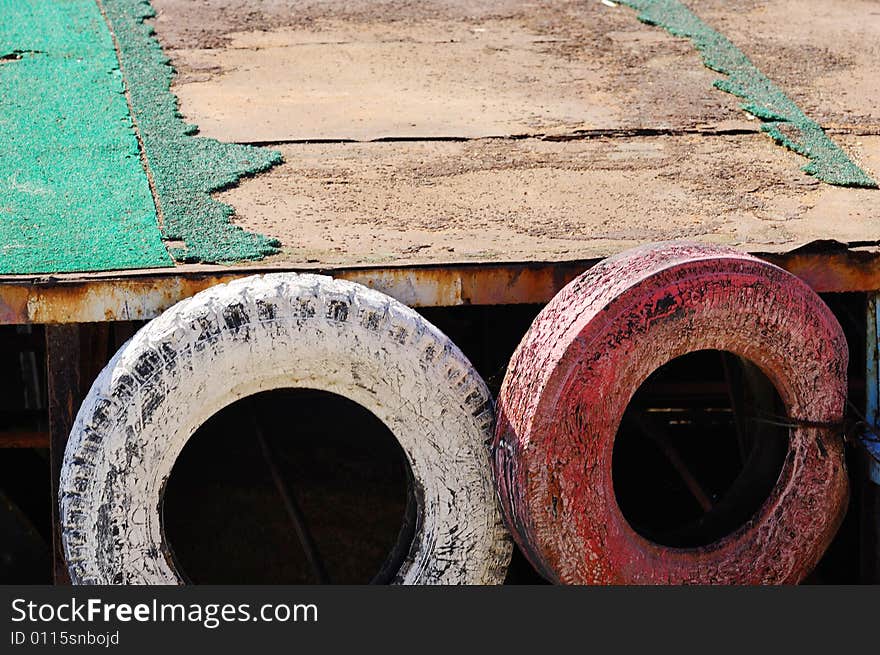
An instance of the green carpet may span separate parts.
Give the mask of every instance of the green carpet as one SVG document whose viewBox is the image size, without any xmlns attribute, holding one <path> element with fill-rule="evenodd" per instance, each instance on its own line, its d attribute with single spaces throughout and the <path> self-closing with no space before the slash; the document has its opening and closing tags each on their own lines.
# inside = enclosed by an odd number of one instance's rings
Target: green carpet
<svg viewBox="0 0 880 655">
<path fill-rule="evenodd" d="M 173 72 L 144 19 L 154 14 L 147 1 L 137 0 L 0 0 L 0 274 L 26 274 L 161 267 L 174 264 L 164 242 L 176 241 L 170 255 L 180 262 L 220 262 L 257 259 L 278 251 L 279 242 L 229 224 L 232 208 L 212 198 L 211 193 L 236 184 L 241 177 L 261 171 L 281 161 L 279 152 L 194 136 L 195 128 L 182 121 L 170 85 Z M 140 152 L 135 126 L 140 134 L 144 152 Z M 151 192 L 147 171 L 155 187 Z"/>
<path fill-rule="evenodd" d="M 94 0 L 69 0 L 61 3 L 42 0 L 0 0 L 0 274 L 19 274 L 165 266 L 173 264 L 163 244 L 123 90 L 123 83 L 111 37 Z"/>
<path fill-rule="evenodd" d="M 642 22 L 664 28 L 672 35 L 690 39 L 702 56 L 705 65 L 712 70 L 727 75 L 726 79 L 716 80 L 715 86 L 744 100 L 742 108 L 763 121 L 762 128 L 778 143 L 811 160 L 802 170 L 829 184 L 852 187 L 877 188 L 877 183 L 848 157 L 846 153 L 828 137 L 818 124 L 806 116 L 800 108 L 750 61 L 734 44 L 710 27 L 678 0 L 620 0 L 621 3 L 639 11 L 638 17 Z M 737 11 L 732 4 L 731 11 Z"/>
<path fill-rule="evenodd" d="M 146 0 L 100 0 L 120 47 L 122 68 L 128 85 L 134 115 L 141 133 L 149 165 L 158 193 L 163 233 L 166 239 L 183 241 L 185 246 L 171 250 L 176 260 L 191 262 L 215 262 L 256 259 L 278 252 L 279 242 L 261 235 L 247 232 L 229 223 L 232 208 L 210 197 L 212 192 L 234 185 L 241 177 L 262 171 L 280 162 L 280 153 L 262 148 L 221 143 L 213 139 L 192 136 L 196 128 L 182 121 L 177 108 L 177 99 L 169 90 L 173 72 L 150 27 L 142 21 L 155 14 Z"/>
</svg>

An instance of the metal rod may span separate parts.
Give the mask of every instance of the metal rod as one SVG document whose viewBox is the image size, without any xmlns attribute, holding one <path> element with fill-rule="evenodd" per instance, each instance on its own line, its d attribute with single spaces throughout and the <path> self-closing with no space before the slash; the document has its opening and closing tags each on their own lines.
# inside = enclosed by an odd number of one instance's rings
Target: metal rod
<svg viewBox="0 0 880 655">
<path fill-rule="evenodd" d="M 720 355 L 727 393 L 733 414 L 733 420 L 737 437 L 737 441 L 741 464 L 744 464 L 747 458 L 747 453 L 743 428 L 740 415 L 740 408 L 733 389 L 732 378 L 728 360 L 728 355 L 723 351 L 718 351 Z"/>
<path fill-rule="evenodd" d="M 330 579 L 319 553 L 317 546 L 308 528 L 305 517 L 288 486 L 276 463 L 275 454 L 264 434 L 259 422 L 256 403 L 251 400 L 250 405 L 250 414 L 255 434 L 277 490 L 282 499 L 286 510 L 293 524 L 316 581 L 320 584 L 330 584 Z"/>
<path fill-rule="evenodd" d="M 685 485 L 704 512 L 709 512 L 713 506 L 712 500 L 689 469 L 665 433 L 651 425 L 641 415 L 637 415 L 634 420 L 644 434 L 657 444 L 669 462 L 680 476 Z"/>
</svg>

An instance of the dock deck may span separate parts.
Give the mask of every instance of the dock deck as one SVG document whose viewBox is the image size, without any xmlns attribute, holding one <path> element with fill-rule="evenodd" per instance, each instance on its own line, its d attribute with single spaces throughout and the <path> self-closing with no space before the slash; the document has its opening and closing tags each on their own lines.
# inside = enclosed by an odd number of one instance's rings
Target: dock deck
<svg viewBox="0 0 880 655">
<path fill-rule="evenodd" d="M 568 2 L 485 1 L 248 3 L 241 0 L 153 0 L 155 33 L 178 73 L 172 85 L 184 119 L 199 126 L 199 134 L 224 142 L 259 145 L 282 152 L 284 162 L 216 195 L 234 209 L 233 224 L 280 241 L 280 252 L 259 261 L 224 265 L 188 264 L 145 270 L 0 276 L 0 322 L 64 322 L 149 318 L 186 295 L 222 280 L 266 270 L 320 270 L 375 286 L 413 305 L 498 304 L 546 301 L 567 281 L 599 259 L 641 243 L 681 239 L 727 244 L 765 256 L 803 277 L 820 292 L 880 290 L 880 191 L 832 186 L 800 170 L 809 160 L 776 144 L 735 97 L 712 86 L 722 76 L 706 68 L 692 42 L 640 21 L 632 7 L 596 0 Z M 727 3 L 711 0 L 686 4 L 708 24 L 728 38 L 870 176 L 880 174 L 880 2 L 818 3 L 803 1 Z"/>
</svg>

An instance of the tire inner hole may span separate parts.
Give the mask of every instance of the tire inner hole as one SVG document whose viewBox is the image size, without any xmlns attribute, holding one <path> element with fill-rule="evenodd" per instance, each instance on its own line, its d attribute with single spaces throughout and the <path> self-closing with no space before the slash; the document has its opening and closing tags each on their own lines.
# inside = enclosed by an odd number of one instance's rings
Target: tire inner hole
<svg viewBox="0 0 880 655">
<path fill-rule="evenodd" d="M 177 570 L 195 584 L 285 584 L 389 582 L 408 553 L 414 536 L 414 508 L 408 460 L 393 434 L 375 415 L 350 399 L 328 392 L 306 389 L 282 389 L 263 392 L 237 401 L 214 415 L 190 438 L 174 465 L 163 495 L 163 527 Z"/>
<path fill-rule="evenodd" d="M 634 530 L 647 539 L 664 546 L 690 548 L 709 545 L 740 528 L 754 516 L 771 493 L 780 476 L 789 446 L 789 430 L 785 425 L 785 407 L 773 384 L 756 365 L 731 353 L 717 350 L 702 350 L 674 359 L 654 372 L 637 391 L 622 419 L 615 441 L 612 460 L 612 474 L 617 504 Z"/>
</svg>

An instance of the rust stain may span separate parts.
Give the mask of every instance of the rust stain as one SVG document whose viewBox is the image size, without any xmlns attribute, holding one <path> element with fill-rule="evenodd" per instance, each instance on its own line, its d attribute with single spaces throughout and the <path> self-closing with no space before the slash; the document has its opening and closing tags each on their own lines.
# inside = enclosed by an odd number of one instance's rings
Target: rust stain
<svg viewBox="0 0 880 655">
<path fill-rule="evenodd" d="M 42 324 L 152 319 L 175 303 L 211 286 L 254 274 L 283 271 L 320 273 L 356 282 L 383 292 L 412 307 L 469 305 L 542 304 L 547 302 L 570 281 L 594 265 L 599 260 L 580 260 L 568 262 L 547 262 L 381 267 L 314 268 L 181 266 L 163 271 L 137 271 L 124 273 L 74 274 L 45 277 L 8 276 L 0 278 L 0 324 Z M 880 291 L 880 253 L 847 249 L 843 248 L 759 255 L 764 259 L 778 265 L 801 278 L 817 292 Z"/>
<path fill-rule="evenodd" d="M 837 252 L 825 253 L 806 253 L 794 252 L 781 255 L 763 255 L 762 258 L 787 270 L 802 279 L 817 292 L 868 292 L 880 289 L 880 266 L 877 253 L 873 252 L 850 250 L 842 250 Z"/>
</svg>

